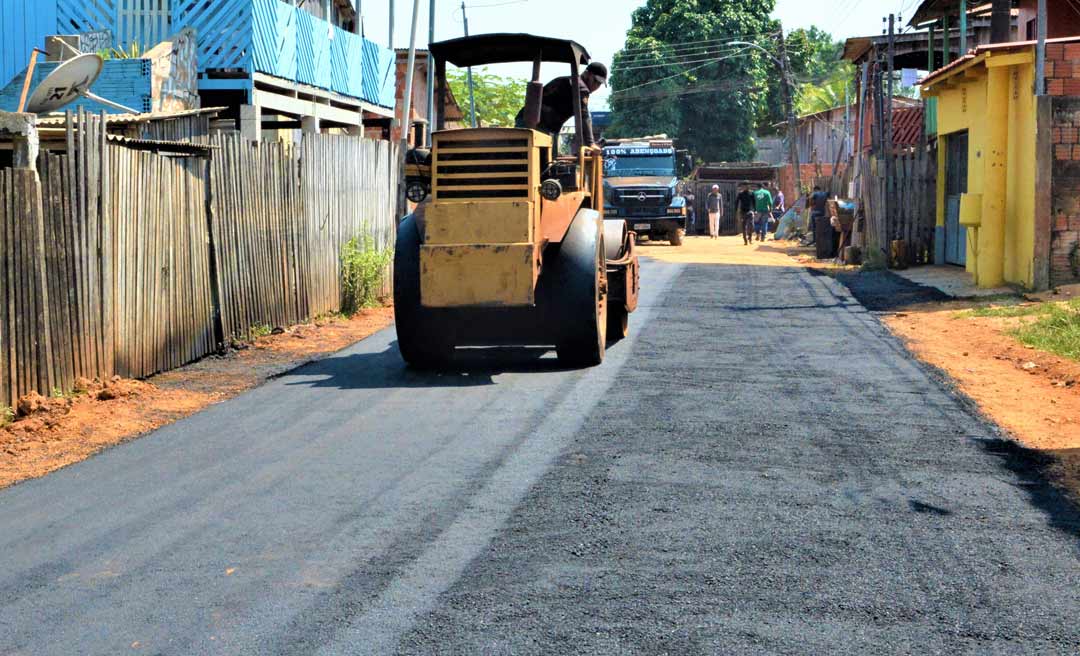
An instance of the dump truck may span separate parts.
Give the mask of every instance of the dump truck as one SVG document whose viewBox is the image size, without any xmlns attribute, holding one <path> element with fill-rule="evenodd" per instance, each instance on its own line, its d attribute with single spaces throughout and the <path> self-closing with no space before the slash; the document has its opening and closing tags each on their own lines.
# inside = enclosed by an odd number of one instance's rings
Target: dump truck
<svg viewBox="0 0 1080 656">
<path fill-rule="evenodd" d="M 637 307 L 640 279 L 634 235 L 625 221 L 603 219 L 603 155 L 601 149 L 585 145 L 572 154 L 559 155 L 554 136 L 534 128 L 540 124 L 543 94 L 540 70 L 543 61 L 568 65 L 576 116 L 581 116 L 582 101 L 576 81 L 590 60 L 587 51 L 576 42 L 521 34 L 486 34 L 444 41 L 429 46 L 435 64 L 437 121 L 430 152 L 430 195 L 399 223 L 394 260 L 394 299 L 399 350 L 407 364 L 420 369 L 446 366 L 458 347 L 499 346 L 553 346 L 560 361 L 570 366 L 592 366 L 603 362 L 608 342 L 627 336 L 629 314 Z M 524 127 L 445 129 L 448 63 L 460 68 L 512 62 L 532 62 L 533 75 L 525 97 Z M 576 126 L 577 143 L 583 143 L 582 126 Z"/>
<path fill-rule="evenodd" d="M 690 172 L 691 162 L 687 152 L 677 150 L 673 141 L 665 136 L 631 139 L 607 140 L 603 147 L 604 161 L 605 218 L 626 220 L 637 235 L 654 240 L 667 240 L 674 246 L 680 246 L 686 233 L 688 209 L 686 199 L 678 191 L 679 178 Z"/>
</svg>

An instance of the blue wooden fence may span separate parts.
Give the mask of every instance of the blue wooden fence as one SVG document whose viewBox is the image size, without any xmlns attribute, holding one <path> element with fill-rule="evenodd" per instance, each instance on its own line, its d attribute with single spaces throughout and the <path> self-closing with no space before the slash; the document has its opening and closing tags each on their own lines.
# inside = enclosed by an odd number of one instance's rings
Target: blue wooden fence
<svg viewBox="0 0 1080 656">
<path fill-rule="evenodd" d="M 335 92 L 387 107 L 394 107 L 393 52 L 335 26 L 281 0 L 216 0 L 208 4 L 205 0 L 172 0 L 172 24 L 194 27 L 198 36 L 200 71 L 233 70 L 261 73 Z"/>
<path fill-rule="evenodd" d="M 33 47 L 44 48 L 44 36 L 55 31 L 57 20 L 55 3 L 39 0 L 0 0 L 0 88 L 26 69 Z"/>
<path fill-rule="evenodd" d="M 93 92 L 112 101 L 142 112 L 150 112 L 152 108 L 152 68 L 150 60 L 136 59 L 106 61 L 101 74 L 92 88 Z M 0 92 L 0 111 L 13 111 L 17 109 L 26 71 L 22 71 L 7 85 Z M 88 112 L 96 113 L 104 110 L 114 114 L 116 110 L 83 98 L 68 107 L 76 111 L 80 107 L 85 107 Z M 35 69 L 31 88 L 35 87 L 60 64 L 54 63 L 39 63 Z"/>
<path fill-rule="evenodd" d="M 195 28 L 198 40 L 198 62 L 200 73 L 228 69 L 250 73 L 258 72 L 328 90 L 386 107 L 395 106 L 394 51 L 342 30 L 282 0 L 40 0 L 0 0 L 0 88 L 25 69 L 32 47 L 43 47 L 46 34 L 66 34 L 109 29 L 117 46 L 138 42 L 144 50 L 184 27 Z"/>
</svg>

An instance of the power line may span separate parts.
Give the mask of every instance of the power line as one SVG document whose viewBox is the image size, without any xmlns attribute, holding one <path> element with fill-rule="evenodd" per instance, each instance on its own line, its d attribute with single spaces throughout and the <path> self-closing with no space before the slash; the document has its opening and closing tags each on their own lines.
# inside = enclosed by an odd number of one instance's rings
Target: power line
<svg viewBox="0 0 1080 656">
<path fill-rule="evenodd" d="M 698 57 L 711 54 L 716 54 L 724 50 L 727 50 L 735 46 L 725 44 L 698 48 L 678 53 L 653 52 L 632 57 L 627 57 L 617 54 L 617 60 L 622 63 L 627 64 L 635 64 L 653 61 L 658 58 L 677 59 L 685 59 Z"/>
<path fill-rule="evenodd" d="M 656 64 L 628 66 L 618 65 L 613 67 L 613 72 L 622 72 L 638 70 L 661 68 L 667 68 L 677 66 L 683 66 L 716 61 L 721 57 L 726 58 L 726 55 L 737 54 L 739 51 L 733 49 L 726 52 L 709 53 L 715 56 L 685 61 L 672 61 Z"/>
<path fill-rule="evenodd" d="M 776 31 L 769 32 L 757 32 L 751 35 L 730 35 L 726 37 L 718 37 L 714 39 L 705 39 L 701 41 L 663 41 L 659 42 L 655 45 L 644 45 L 637 48 L 625 48 L 618 52 L 630 54 L 645 51 L 655 51 L 661 49 L 668 48 L 674 50 L 683 50 L 697 46 L 697 48 L 704 48 L 704 44 L 721 44 L 750 39 L 765 37 L 775 37 L 780 33 Z"/>
<path fill-rule="evenodd" d="M 675 74 L 633 86 L 611 92 L 611 96 L 619 95 L 628 91 L 668 80 L 673 78 L 678 77 L 705 67 L 711 64 L 738 56 L 741 52 L 735 54 L 715 59 Z M 746 52 L 747 48 L 743 48 L 742 52 Z"/>
</svg>

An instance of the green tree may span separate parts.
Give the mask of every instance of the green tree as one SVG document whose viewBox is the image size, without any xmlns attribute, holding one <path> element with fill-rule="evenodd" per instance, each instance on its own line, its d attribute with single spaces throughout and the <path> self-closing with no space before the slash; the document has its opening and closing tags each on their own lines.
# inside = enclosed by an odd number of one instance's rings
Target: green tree
<svg viewBox="0 0 1080 656">
<path fill-rule="evenodd" d="M 808 113 L 803 107 L 821 107 L 817 111 L 844 104 L 844 87 L 852 81 L 853 70 L 850 64 L 842 60 L 843 42 L 833 40 L 831 35 L 817 27 L 795 29 L 785 35 L 785 44 L 794 85 L 792 100 L 799 114 Z M 768 77 L 768 89 L 758 114 L 757 124 L 760 134 L 776 133 L 785 129 L 782 124 L 785 120 L 781 75 L 777 72 Z M 821 106 L 829 97 L 836 103 L 827 107 Z M 778 49 L 772 43 L 770 47 L 775 56 L 779 56 Z"/>
<path fill-rule="evenodd" d="M 762 43 L 775 28 L 770 17 L 776 0 L 649 0 L 635 12 L 623 51 L 618 52 L 613 63 L 611 108 L 613 113 L 612 135 L 637 136 L 667 132 L 693 148 L 699 158 L 712 161 L 750 159 L 754 152 L 752 139 L 766 72 L 764 56 L 754 50 L 730 45 L 735 38 Z"/>
<path fill-rule="evenodd" d="M 491 74 L 485 68 L 473 71 L 473 85 L 478 125 L 489 127 L 513 127 L 516 115 L 523 106 L 527 85 L 524 80 Z M 462 108 L 466 118 L 466 123 L 470 123 L 469 91 L 466 70 L 447 71 L 447 77 L 452 93 Z"/>
</svg>

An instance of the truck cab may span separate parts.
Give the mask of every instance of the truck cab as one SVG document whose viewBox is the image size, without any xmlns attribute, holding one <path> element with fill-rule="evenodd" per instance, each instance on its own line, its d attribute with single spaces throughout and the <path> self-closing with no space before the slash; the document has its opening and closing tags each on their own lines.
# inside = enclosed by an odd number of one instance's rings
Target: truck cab
<svg viewBox="0 0 1080 656">
<path fill-rule="evenodd" d="M 670 139 L 608 141 L 603 148 L 604 170 L 605 217 L 609 219 L 623 219 L 636 234 L 653 240 L 665 239 L 675 246 L 681 245 L 687 229 L 687 202 L 678 190 L 679 176 L 686 170 L 688 157 L 676 148 Z"/>
</svg>

